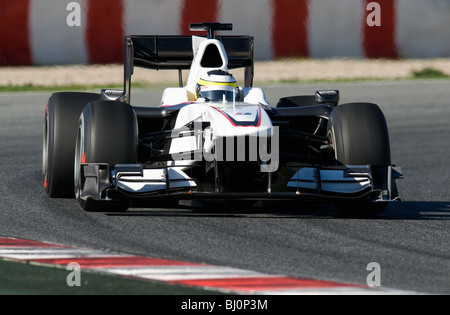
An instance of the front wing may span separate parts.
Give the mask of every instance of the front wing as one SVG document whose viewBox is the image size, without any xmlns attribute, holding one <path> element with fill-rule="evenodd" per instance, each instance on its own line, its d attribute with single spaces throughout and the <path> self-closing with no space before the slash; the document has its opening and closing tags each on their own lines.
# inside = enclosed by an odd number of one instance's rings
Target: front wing
<svg viewBox="0 0 450 315">
<path fill-rule="evenodd" d="M 210 191 L 197 191 L 197 184 L 195 179 L 188 176 L 184 170 L 185 166 L 149 166 L 141 164 L 120 165 L 110 168 L 108 164 L 81 164 L 81 185 L 80 198 L 86 201 L 149 200 L 189 200 L 196 199 L 203 200 L 212 199 L 259 200 L 268 200 L 273 199 L 282 200 L 324 201 L 363 200 L 374 202 L 387 202 L 399 199 L 395 182 L 396 179 L 402 178 L 401 170 L 393 166 L 375 168 L 368 165 L 336 167 L 302 167 L 289 179 L 284 189 L 273 191 L 269 184 L 266 191 L 256 192 L 220 192 L 217 188 Z"/>
</svg>

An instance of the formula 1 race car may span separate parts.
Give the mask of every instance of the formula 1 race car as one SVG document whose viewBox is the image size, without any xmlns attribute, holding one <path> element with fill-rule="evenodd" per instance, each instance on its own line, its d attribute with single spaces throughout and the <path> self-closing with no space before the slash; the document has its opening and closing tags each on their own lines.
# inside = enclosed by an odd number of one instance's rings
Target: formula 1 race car
<svg viewBox="0 0 450 315">
<path fill-rule="evenodd" d="M 370 103 L 357 103 L 339 104 L 339 90 L 318 90 L 314 95 L 282 97 L 275 108 L 269 105 L 262 89 L 253 87 L 254 41 L 253 36 L 218 36 L 215 31 L 232 30 L 232 24 L 212 23 L 190 24 L 190 31 L 206 31 L 208 37 L 190 36 L 125 36 L 124 90 L 103 89 L 100 93 L 63 92 L 51 94 L 45 112 L 43 148 L 43 169 L 45 190 L 50 197 L 75 197 L 83 209 L 90 211 L 124 211 L 136 205 L 151 208 L 158 201 L 173 201 L 196 205 L 207 205 L 212 202 L 275 200 L 332 201 L 342 213 L 372 214 L 382 212 L 390 201 L 399 199 L 395 180 L 403 176 L 391 163 L 389 136 L 385 117 L 377 105 Z M 139 107 L 130 105 L 131 78 L 135 66 L 158 70 L 167 69 L 179 70 L 179 87 L 165 88 L 160 106 Z M 243 68 L 245 75 L 245 86 L 239 86 L 229 70 Z M 182 70 L 190 70 L 186 85 L 183 86 Z"/>
</svg>

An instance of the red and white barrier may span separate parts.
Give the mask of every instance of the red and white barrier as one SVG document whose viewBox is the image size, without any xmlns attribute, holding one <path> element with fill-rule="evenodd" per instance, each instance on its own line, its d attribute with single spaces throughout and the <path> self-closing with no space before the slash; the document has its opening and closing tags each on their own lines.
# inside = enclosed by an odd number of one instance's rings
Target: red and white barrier
<svg viewBox="0 0 450 315">
<path fill-rule="evenodd" d="M 235 24 L 231 34 L 250 34 L 255 36 L 255 55 L 258 60 L 269 60 L 274 58 L 298 56 L 318 58 L 323 57 L 366 57 L 370 58 L 425 57 L 450 57 L 450 2 L 445 0 L 347 0 L 343 1 L 331 0 L 147 0 L 0 0 L 0 33 L 2 37 L 0 48 L 0 65 L 25 65 L 119 63 L 123 60 L 123 34 L 189 34 L 188 25 L 193 22 L 220 21 Z M 78 25 L 69 25 L 68 20 L 79 17 Z"/>
</svg>

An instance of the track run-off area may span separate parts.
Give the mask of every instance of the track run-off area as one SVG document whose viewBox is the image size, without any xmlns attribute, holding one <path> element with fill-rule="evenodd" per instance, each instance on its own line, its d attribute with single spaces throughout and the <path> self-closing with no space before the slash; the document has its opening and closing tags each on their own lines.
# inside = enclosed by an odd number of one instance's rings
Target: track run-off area
<svg viewBox="0 0 450 315">
<path fill-rule="evenodd" d="M 379 293 L 396 292 L 450 294 L 450 166 L 450 80 L 400 80 L 365 82 L 262 85 L 269 103 L 274 107 L 281 96 L 311 94 L 320 89 L 338 89 L 341 93 L 341 103 L 365 101 L 378 104 L 385 114 L 390 134 L 392 162 L 403 169 L 404 179 L 398 181 L 399 194 L 403 201 L 392 203 L 385 212 L 371 218 L 342 217 L 331 204 L 271 204 L 263 208 L 238 207 L 216 212 L 199 212 L 184 208 L 167 208 L 160 204 L 152 208 L 133 208 L 124 213 L 90 213 L 82 211 L 74 199 L 51 199 L 43 192 L 41 171 L 43 122 L 45 105 L 51 92 L 38 92 L 0 93 L 0 186 L 1 204 L 0 237 L 24 239 L 89 249 L 99 252 L 185 262 L 201 265 L 220 266 L 227 270 L 247 270 L 259 275 L 279 275 L 291 279 L 308 279 L 366 286 L 374 263 L 379 267 Z M 157 87 L 132 90 L 132 105 L 158 106 L 164 87 Z"/>
</svg>

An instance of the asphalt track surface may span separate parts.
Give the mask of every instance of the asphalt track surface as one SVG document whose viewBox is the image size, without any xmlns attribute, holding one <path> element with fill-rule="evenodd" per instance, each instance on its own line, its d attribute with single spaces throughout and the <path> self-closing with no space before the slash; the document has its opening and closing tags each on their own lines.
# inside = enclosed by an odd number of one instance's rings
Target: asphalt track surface
<svg viewBox="0 0 450 315">
<path fill-rule="evenodd" d="M 450 294 L 450 81 L 403 81 L 399 82 L 291 84 L 264 86 L 268 100 L 273 106 L 281 96 L 315 93 L 317 89 L 335 88 L 341 90 L 341 102 L 365 101 L 378 103 L 385 114 L 389 126 L 393 163 L 402 167 L 405 178 L 398 183 L 400 194 L 404 201 L 391 204 L 384 213 L 371 218 L 343 218 L 332 205 L 324 204 L 278 205 L 262 209 L 236 208 L 225 211 L 208 213 L 182 209 L 159 208 L 151 209 L 132 209 L 122 214 L 84 212 L 73 199 L 50 199 L 43 191 L 41 170 L 42 132 L 45 104 L 50 94 L 46 92 L 12 93 L 0 93 L 0 235 L 46 241 L 133 254 L 228 266 L 284 275 L 365 284 L 369 271 L 365 269 L 370 262 L 377 262 L 381 269 L 381 283 L 382 287 L 425 293 Z M 132 92 L 132 103 L 139 105 L 158 105 L 162 91 L 162 87 Z"/>
</svg>

